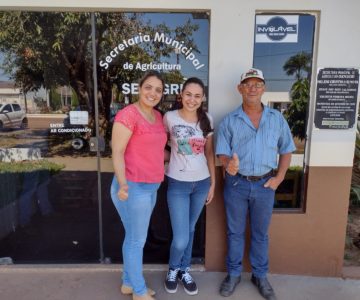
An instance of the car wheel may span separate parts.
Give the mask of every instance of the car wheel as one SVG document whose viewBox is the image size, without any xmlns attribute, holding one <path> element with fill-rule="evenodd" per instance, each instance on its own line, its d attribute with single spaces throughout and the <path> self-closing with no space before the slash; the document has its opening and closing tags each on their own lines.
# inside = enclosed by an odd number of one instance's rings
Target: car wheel
<svg viewBox="0 0 360 300">
<path fill-rule="evenodd" d="M 85 145 L 85 141 L 81 138 L 74 138 L 71 142 L 72 147 L 76 150 L 78 150 L 82 149 Z"/>
<path fill-rule="evenodd" d="M 21 124 L 20 127 L 21 129 L 25 129 L 28 128 L 28 120 L 27 119 L 23 119 Z"/>
</svg>

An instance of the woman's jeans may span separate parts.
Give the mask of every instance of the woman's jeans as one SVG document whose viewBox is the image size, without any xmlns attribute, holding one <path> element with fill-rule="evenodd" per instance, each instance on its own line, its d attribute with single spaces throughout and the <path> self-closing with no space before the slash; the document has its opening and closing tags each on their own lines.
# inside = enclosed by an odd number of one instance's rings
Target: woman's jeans
<svg viewBox="0 0 360 300">
<path fill-rule="evenodd" d="M 242 262 L 244 250 L 245 238 L 245 232 L 247 215 L 249 212 L 249 219 L 251 235 L 250 254 L 250 261 L 252 268 L 252 273 L 259 278 L 264 278 L 268 271 L 268 231 L 272 214 L 274 202 L 275 191 L 270 188 L 265 188 L 264 184 L 268 181 L 271 176 L 265 178 L 258 181 L 250 181 L 237 175 L 233 176 L 226 173 L 224 191 L 224 198 L 227 221 L 227 229 L 228 251 L 226 261 L 228 273 L 232 276 L 240 276 L 242 271 Z"/>
<path fill-rule="evenodd" d="M 118 198 L 119 185 L 115 176 L 114 176 L 111 187 L 111 198 L 121 218 L 125 231 L 125 238 L 123 242 L 122 253 L 123 251 L 123 284 L 133 288 L 134 293 L 138 295 L 144 295 L 147 291 L 145 281 L 142 270 L 143 252 L 143 248 L 146 241 L 149 223 L 152 212 L 156 202 L 156 193 L 161 183 L 141 183 L 128 181 L 129 190 L 128 191 L 128 199 L 123 201 Z"/>
<path fill-rule="evenodd" d="M 169 267 L 173 269 L 178 269 L 185 270 L 190 267 L 195 226 L 205 203 L 210 187 L 210 177 L 203 180 L 190 182 L 179 181 L 169 177 L 168 182 L 167 200 L 168 204 L 173 234 L 173 239 L 171 245 L 170 252 Z"/>
</svg>

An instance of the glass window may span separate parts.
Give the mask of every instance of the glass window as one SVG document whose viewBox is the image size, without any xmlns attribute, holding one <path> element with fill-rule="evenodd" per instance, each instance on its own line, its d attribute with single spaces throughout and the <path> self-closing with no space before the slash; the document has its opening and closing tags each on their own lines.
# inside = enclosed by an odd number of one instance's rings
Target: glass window
<svg viewBox="0 0 360 300">
<path fill-rule="evenodd" d="M 5 112 L 12 112 L 13 110 L 10 104 L 8 104 L 4 106 L 2 111 Z"/>
<path fill-rule="evenodd" d="M 207 89 L 208 84 L 209 36 L 209 14 L 205 12 L 197 13 L 125 13 L 119 14 L 111 13 L 99 15 L 102 20 L 111 20 L 117 18 L 121 24 L 126 24 L 125 28 L 121 31 L 115 28 L 110 31 L 103 31 L 100 38 L 103 42 L 98 54 L 101 77 L 99 81 L 107 78 L 106 84 L 112 86 L 112 98 L 105 104 L 110 104 L 111 121 L 119 109 L 137 100 L 138 88 L 138 81 L 146 71 L 156 70 L 162 73 L 166 82 L 165 95 L 158 108 L 163 112 L 174 108 L 178 105 L 176 96 L 180 91 L 183 82 L 189 77 L 197 76 L 203 81 Z"/>
<path fill-rule="evenodd" d="M 291 129 L 297 149 L 292 158 L 292 164 L 283 183 L 279 187 L 276 194 L 275 208 L 296 208 L 303 207 L 303 187 L 304 177 L 303 170 L 306 133 L 307 115 L 311 77 L 315 26 L 316 16 L 309 14 L 272 14 L 258 13 L 255 20 L 255 37 L 253 67 L 263 70 L 266 81 L 266 91 L 263 97 L 264 104 L 279 110 L 287 120 Z"/>
<path fill-rule="evenodd" d="M 20 111 L 21 109 L 20 105 L 16 104 L 13 104 L 14 111 Z"/>
<path fill-rule="evenodd" d="M 177 96 L 181 90 L 182 84 L 187 78 L 196 76 L 204 82 L 207 94 L 208 88 L 209 42 L 210 17 L 208 12 L 184 13 L 179 12 L 169 13 L 144 12 L 142 13 L 102 13 L 97 15 L 98 25 L 105 24 L 111 24 L 116 21 L 118 25 L 106 29 L 99 26 L 99 51 L 97 55 L 99 63 L 98 76 L 100 91 L 103 97 L 103 105 L 99 108 L 104 110 L 109 122 L 108 128 L 111 129 L 112 123 L 117 112 L 127 105 L 136 101 L 138 97 L 138 81 L 148 70 L 155 70 L 161 72 L 165 80 L 165 94 L 157 108 L 162 112 L 177 108 L 179 104 Z M 168 257 L 168 247 L 171 237 L 171 228 L 166 199 L 166 179 L 158 190 L 158 197 L 149 228 L 148 241 L 145 247 L 144 262 L 166 262 Z M 104 221 L 104 243 L 105 255 L 113 261 L 121 260 L 120 244 L 121 240 L 117 237 L 119 233 L 114 231 L 114 226 L 121 228 L 118 216 L 114 214 L 114 210 L 111 205 L 104 213 L 112 216 Z M 204 239 L 205 217 L 202 213 L 196 230 L 193 251 L 193 256 L 199 262 L 203 262 L 204 252 Z M 104 142 L 109 143 L 111 135 L 107 134 Z M 104 201 L 105 206 L 108 201 Z"/>
<path fill-rule="evenodd" d="M 207 90 L 208 80 L 209 38 L 210 17 L 208 12 L 178 12 L 174 13 L 138 12 L 95 12 L 97 74 L 98 92 L 95 98 L 94 92 L 91 12 L 70 12 L 0 11 L 0 101 L 2 108 L 12 112 L 11 104 L 18 103 L 15 114 L 0 114 L 0 257 L 11 257 L 15 263 L 28 262 L 98 262 L 105 254 L 109 261 L 122 261 L 121 246 L 124 230 L 111 200 L 109 190 L 113 176 L 110 141 L 113 119 L 118 110 L 137 100 L 139 79 L 149 70 L 157 70 L 163 74 L 166 84 L 166 94 L 157 108 L 163 112 L 176 107 L 178 94 L 185 79 L 193 75 L 203 80 Z M 171 228 L 166 201 L 166 182 L 160 187 L 158 200 L 153 214 L 143 260 L 148 263 L 167 263 L 171 236 Z M 204 213 L 197 226 L 193 257 L 204 260 Z M 100 154 L 93 150 L 96 142 L 101 146 Z M 98 179 L 101 179 L 101 194 L 98 190 Z M 97 124 L 99 129 L 99 135 L 95 134 Z M 101 169 L 96 163 L 100 157 Z M 98 208 L 102 208 L 100 221 Z"/>
</svg>

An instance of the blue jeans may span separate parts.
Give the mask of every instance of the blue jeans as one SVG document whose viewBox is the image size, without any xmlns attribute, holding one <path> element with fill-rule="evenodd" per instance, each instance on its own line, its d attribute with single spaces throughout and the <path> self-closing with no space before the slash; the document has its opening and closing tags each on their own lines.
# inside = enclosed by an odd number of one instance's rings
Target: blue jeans
<svg viewBox="0 0 360 300">
<path fill-rule="evenodd" d="M 170 249 L 169 267 L 173 269 L 181 268 L 179 269 L 184 270 L 190 267 L 191 262 L 192 250 L 194 236 L 195 226 L 198 219 L 204 206 L 210 186 L 210 177 L 203 180 L 190 182 L 181 181 L 168 177 L 168 184 L 167 199 L 173 234 L 173 238 Z"/>
<path fill-rule="evenodd" d="M 274 202 L 275 191 L 269 188 L 264 187 L 265 182 L 271 177 L 264 178 L 258 181 L 252 182 L 238 176 L 232 176 L 226 173 L 225 179 L 224 194 L 225 207 L 227 219 L 227 231 L 228 251 L 226 261 L 228 273 L 233 276 L 239 276 L 242 271 L 242 262 L 244 250 L 246 221 L 247 214 L 249 211 L 249 220 L 251 233 L 250 256 L 250 261 L 252 268 L 252 273 L 259 278 L 264 278 L 268 271 L 268 231 L 271 219 Z"/>
<path fill-rule="evenodd" d="M 142 269 L 143 253 L 144 245 L 146 241 L 149 223 L 152 212 L 156 202 L 156 193 L 161 183 L 140 183 L 128 181 L 129 190 L 128 191 L 128 199 L 125 201 L 120 200 L 117 194 L 119 189 L 119 185 L 115 176 L 114 176 L 111 187 L 111 198 L 121 218 L 125 231 L 125 238 L 123 242 L 122 252 L 123 254 L 123 284 L 133 288 L 134 293 L 138 295 L 144 295 L 147 291 Z"/>
</svg>

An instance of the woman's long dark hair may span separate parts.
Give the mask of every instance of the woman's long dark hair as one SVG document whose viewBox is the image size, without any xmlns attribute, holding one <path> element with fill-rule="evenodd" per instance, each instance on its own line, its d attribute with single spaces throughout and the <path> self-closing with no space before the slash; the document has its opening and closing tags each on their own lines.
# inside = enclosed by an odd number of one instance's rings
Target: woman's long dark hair
<svg viewBox="0 0 360 300">
<path fill-rule="evenodd" d="M 197 123 L 199 124 L 200 128 L 203 132 L 203 136 L 205 137 L 214 130 L 211 127 L 210 121 L 206 113 L 203 108 L 203 101 L 200 106 L 197 110 L 197 115 L 198 121 Z M 201 79 L 200 79 L 196 77 L 192 77 L 187 79 L 184 83 L 182 88 L 182 92 L 184 91 L 187 85 L 192 84 L 196 84 L 200 86 L 202 89 L 204 97 L 205 95 L 205 86 Z"/>
</svg>

